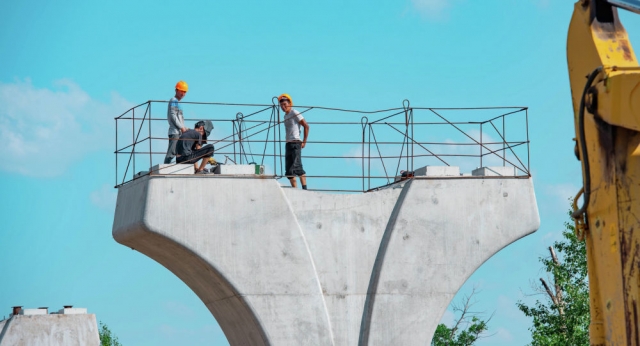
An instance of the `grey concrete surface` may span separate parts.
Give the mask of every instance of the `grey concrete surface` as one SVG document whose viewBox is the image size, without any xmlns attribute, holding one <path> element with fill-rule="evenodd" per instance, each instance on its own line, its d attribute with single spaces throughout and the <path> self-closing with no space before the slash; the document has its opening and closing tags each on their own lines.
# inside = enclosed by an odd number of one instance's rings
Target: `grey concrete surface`
<svg viewBox="0 0 640 346">
<path fill-rule="evenodd" d="M 472 171 L 471 175 L 476 176 L 506 176 L 504 177 L 516 176 L 518 175 L 518 171 L 515 167 L 511 166 L 498 166 L 496 167 L 481 167 L 476 169 Z"/>
<path fill-rule="evenodd" d="M 75 314 L 69 315 L 57 314 L 39 315 L 15 315 L 3 321 L 0 321 L 0 346 L 100 346 L 99 335 L 95 315 L 91 314 Z"/>
<path fill-rule="evenodd" d="M 535 231 L 540 223 L 532 182 L 530 178 L 470 177 L 416 178 L 367 194 L 331 194 L 283 188 L 273 179 L 254 179 L 213 176 L 147 176 L 120 187 L 112 234 L 118 242 L 153 258 L 185 282 L 201 299 L 217 320 L 231 345 L 428 345 L 436 327 L 454 295 L 473 272 L 492 255 L 514 241 Z M 204 219 L 211 220 L 202 227 Z"/>
<path fill-rule="evenodd" d="M 264 165 L 250 164 L 228 164 L 230 165 L 221 164 L 217 166 L 217 174 L 236 175 L 253 175 L 257 174 L 261 175 L 264 174 Z M 170 174 L 193 175 L 195 174 L 194 169 L 194 164 L 159 164 L 152 167 L 150 170 L 152 175 L 166 175 Z"/>
</svg>

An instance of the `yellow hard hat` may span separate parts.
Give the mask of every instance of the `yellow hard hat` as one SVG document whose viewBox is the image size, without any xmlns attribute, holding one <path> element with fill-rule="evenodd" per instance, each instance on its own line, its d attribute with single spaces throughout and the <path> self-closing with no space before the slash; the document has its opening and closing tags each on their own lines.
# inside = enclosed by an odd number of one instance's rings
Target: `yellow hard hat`
<svg viewBox="0 0 640 346">
<path fill-rule="evenodd" d="M 281 94 L 278 98 L 279 102 L 282 98 L 287 98 L 289 101 L 291 105 L 292 106 L 293 106 L 293 102 L 291 96 L 288 94 L 285 93 Z"/>
<path fill-rule="evenodd" d="M 188 87 L 187 83 L 181 80 L 176 84 L 175 89 L 186 92 L 188 91 Z"/>
</svg>

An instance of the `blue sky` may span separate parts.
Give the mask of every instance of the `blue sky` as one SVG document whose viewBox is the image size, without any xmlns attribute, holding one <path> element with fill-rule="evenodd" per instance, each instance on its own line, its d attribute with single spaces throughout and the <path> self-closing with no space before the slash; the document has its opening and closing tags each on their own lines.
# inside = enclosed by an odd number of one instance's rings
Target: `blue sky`
<svg viewBox="0 0 640 346">
<path fill-rule="evenodd" d="M 533 291 L 529 283 L 542 275 L 537 257 L 546 255 L 546 247 L 559 239 L 569 202 L 581 184 L 580 166 L 573 156 L 573 122 L 565 51 L 566 34 L 573 7 L 573 1 L 529 0 L 457 0 L 339 1 L 329 0 L 320 2 L 287 1 L 165 2 L 150 1 L 68 2 L 14 1 L 4 2 L 0 33 L 0 130 L 6 156 L 0 166 L 2 237 L 0 244 L 0 317 L 9 314 L 11 305 L 62 307 L 66 303 L 85 308 L 109 325 L 124 345 L 226 344 L 225 337 L 204 305 L 178 278 L 152 260 L 115 242 L 110 235 L 115 202 L 113 142 L 114 118 L 133 105 L 149 100 L 168 100 L 178 79 L 186 80 L 191 88 L 184 101 L 270 103 L 271 97 L 288 91 L 298 104 L 369 110 L 401 106 L 402 99 L 410 99 L 412 105 L 430 107 L 529 106 L 532 170 L 542 224 L 538 232 L 510 246 L 485 263 L 460 290 L 459 297 L 478 287 L 478 309 L 494 315 L 490 325 L 492 335 L 480 345 L 519 345 L 528 343 L 530 322 L 514 305 Z M 640 46 L 640 17 L 622 13 L 622 19 L 636 47 Z M 451 321 L 451 311 L 442 320 Z"/>
</svg>

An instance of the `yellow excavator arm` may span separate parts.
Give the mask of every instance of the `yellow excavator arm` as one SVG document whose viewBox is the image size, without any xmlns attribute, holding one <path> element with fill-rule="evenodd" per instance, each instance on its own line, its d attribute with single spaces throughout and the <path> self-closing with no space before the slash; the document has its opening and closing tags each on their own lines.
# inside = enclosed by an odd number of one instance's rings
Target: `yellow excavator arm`
<svg viewBox="0 0 640 346">
<path fill-rule="evenodd" d="M 576 153 L 583 168 L 583 188 L 574 201 L 574 214 L 577 235 L 586 241 L 590 294 L 591 323 L 589 329 L 591 345 L 640 345 L 640 68 L 627 34 L 618 17 L 618 7 L 640 13 L 640 0 L 581 0 L 576 3 L 568 34 L 567 52 L 576 134 Z M 582 194 L 582 205 L 578 207 L 578 197 Z"/>
</svg>

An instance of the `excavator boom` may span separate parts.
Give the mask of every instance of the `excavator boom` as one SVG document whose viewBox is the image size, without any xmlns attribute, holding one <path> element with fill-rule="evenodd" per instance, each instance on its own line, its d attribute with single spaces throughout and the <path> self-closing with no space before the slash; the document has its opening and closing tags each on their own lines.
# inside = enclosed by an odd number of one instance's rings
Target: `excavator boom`
<svg viewBox="0 0 640 346">
<path fill-rule="evenodd" d="M 627 34 L 618 17 L 618 7 L 640 14 L 640 0 L 580 0 L 575 5 L 567 39 L 567 54 L 576 132 L 576 154 L 581 162 L 583 173 L 583 189 L 574 202 L 574 216 L 577 235 L 586 241 L 590 294 L 590 306 L 591 320 L 589 329 L 591 345 L 640 345 L 640 218 L 640 68 Z M 582 206 L 578 208 L 577 201 L 583 191 Z"/>
</svg>

